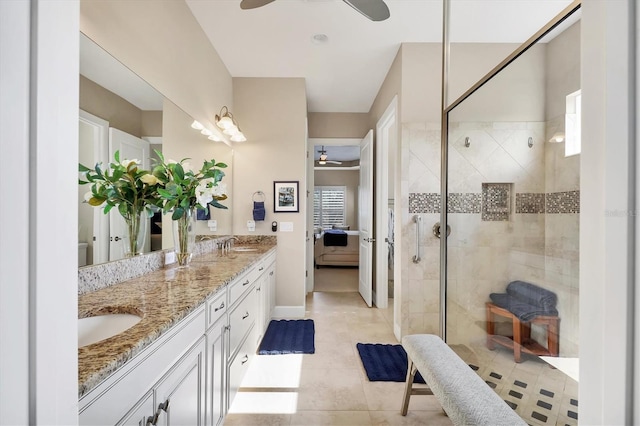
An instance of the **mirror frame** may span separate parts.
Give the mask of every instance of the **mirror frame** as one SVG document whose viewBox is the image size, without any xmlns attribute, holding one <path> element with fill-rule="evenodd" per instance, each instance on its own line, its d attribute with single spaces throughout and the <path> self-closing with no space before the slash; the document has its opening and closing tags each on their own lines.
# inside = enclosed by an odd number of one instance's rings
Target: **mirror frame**
<svg viewBox="0 0 640 426">
<path fill-rule="evenodd" d="M 499 73 L 567 19 L 581 7 L 582 0 L 575 0 L 548 22 L 539 30 L 455 100 L 447 106 L 447 96 L 450 48 L 449 28 L 450 0 L 443 0 L 442 88 L 441 142 L 441 192 L 440 223 L 441 229 L 447 229 L 448 179 L 449 114 L 452 110 L 492 79 Z M 440 336 L 446 343 L 447 339 L 446 328 L 447 314 L 447 271 L 448 267 L 447 258 L 447 238 L 440 238 L 440 307 L 439 330 Z"/>
</svg>

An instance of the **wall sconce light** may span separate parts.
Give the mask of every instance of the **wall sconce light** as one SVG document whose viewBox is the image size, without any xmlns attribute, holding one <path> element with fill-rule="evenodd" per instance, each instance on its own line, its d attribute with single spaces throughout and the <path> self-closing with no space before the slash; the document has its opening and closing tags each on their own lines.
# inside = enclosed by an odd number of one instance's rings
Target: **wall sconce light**
<svg viewBox="0 0 640 426">
<path fill-rule="evenodd" d="M 549 140 L 550 143 L 559 143 L 564 141 L 565 139 L 565 134 L 562 132 L 556 132 Z"/>
<path fill-rule="evenodd" d="M 196 120 L 195 119 L 191 125 L 192 128 L 198 130 L 203 130 L 204 128 L 204 127 L 201 123 Z"/>
<path fill-rule="evenodd" d="M 221 129 L 224 134 L 230 136 L 230 140 L 234 142 L 243 142 L 247 140 L 246 138 L 240 129 L 238 124 L 232 114 L 225 105 L 221 110 L 219 115 L 215 115 L 215 122 L 217 126 Z"/>
<path fill-rule="evenodd" d="M 527 143 L 528 147 L 531 148 L 533 147 L 533 138 L 531 137 L 529 137 Z"/>
<path fill-rule="evenodd" d="M 216 142 L 221 142 L 222 140 L 217 136 L 213 134 L 212 134 L 208 136 L 208 139 L 213 141 Z"/>
</svg>

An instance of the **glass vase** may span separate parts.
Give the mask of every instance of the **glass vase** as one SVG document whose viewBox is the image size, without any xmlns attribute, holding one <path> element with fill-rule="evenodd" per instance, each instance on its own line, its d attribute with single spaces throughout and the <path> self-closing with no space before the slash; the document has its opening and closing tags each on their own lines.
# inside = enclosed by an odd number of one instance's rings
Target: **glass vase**
<svg viewBox="0 0 640 426">
<path fill-rule="evenodd" d="M 176 220 L 172 221 L 173 228 L 174 248 L 176 255 L 178 264 L 181 266 L 188 266 L 191 260 L 195 243 L 195 223 L 196 215 L 194 209 L 189 209 L 184 212 L 183 216 Z"/>
<path fill-rule="evenodd" d="M 146 214 L 143 210 L 141 213 L 133 214 L 128 218 L 123 217 L 126 227 L 126 234 L 123 238 L 123 248 L 125 257 L 131 257 L 142 254 L 146 238 L 147 224 L 147 218 Z"/>
</svg>

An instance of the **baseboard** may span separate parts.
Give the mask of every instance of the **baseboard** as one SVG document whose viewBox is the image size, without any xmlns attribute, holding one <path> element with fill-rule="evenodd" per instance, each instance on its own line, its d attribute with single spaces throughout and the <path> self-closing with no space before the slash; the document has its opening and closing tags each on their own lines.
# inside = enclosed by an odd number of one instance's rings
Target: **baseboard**
<svg viewBox="0 0 640 426">
<path fill-rule="evenodd" d="M 273 319 L 294 318 L 305 318 L 305 306 L 276 306 L 273 311 L 272 316 Z"/>
<path fill-rule="evenodd" d="M 396 324 L 394 324 L 394 334 L 396 338 L 397 338 L 400 343 L 401 341 L 401 330 L 400 325 Z"/>
</svg>

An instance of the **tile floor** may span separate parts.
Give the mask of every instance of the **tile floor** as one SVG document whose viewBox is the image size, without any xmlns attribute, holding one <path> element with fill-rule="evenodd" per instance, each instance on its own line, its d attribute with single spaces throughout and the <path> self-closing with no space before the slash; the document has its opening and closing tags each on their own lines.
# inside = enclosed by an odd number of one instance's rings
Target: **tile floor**
<svg viewBox="0 0 640 426">
<path fill-rule="evenodd" d="M 434 396 L 412 396 L 407 417 L 399 415 L 404 387 L 404 383 L 369 382 L 357 352 L 356 343 L 398 343 L 392 332 L 392 309 L 372 309 L 367 307 L 358 292 L 314 292 L 307 296 L 306 318 L 314 319 L 316 354 L 260 356 L 255 357 L 225 420 L 226 425 L 451 425 L 451 421 L 446 417 Z M 510 353 L 502 348 L 491 352 L 483 346 L 473 347 L 458 345 L 452 347 L 487 383 L 531 425 L 577 425 L 577 383 L 559 371 L 552 369 L 544 362 L 534 357 L 529 357 L 516 365 Z"/>
<path fill-rule="evenodd" d="M 253 361 L 225 421 L 226 425 L 451 425 L 450 420 L 444 415 L 438 402 L 433 396 L 412 396 L 408 415 L 404 417 L 399 414 L 404 387 L 404 383 L 369 382 L 357 352 L 356 343 L 398 343 L 392 332 L 392 310 L 369 309 L 358 293 L 336 292 L 316 292 L 308 295 L 306 318 L 314 319 L 316 353 L 307 355 L 290 355 L 256 356 Z"/>
</svg>

